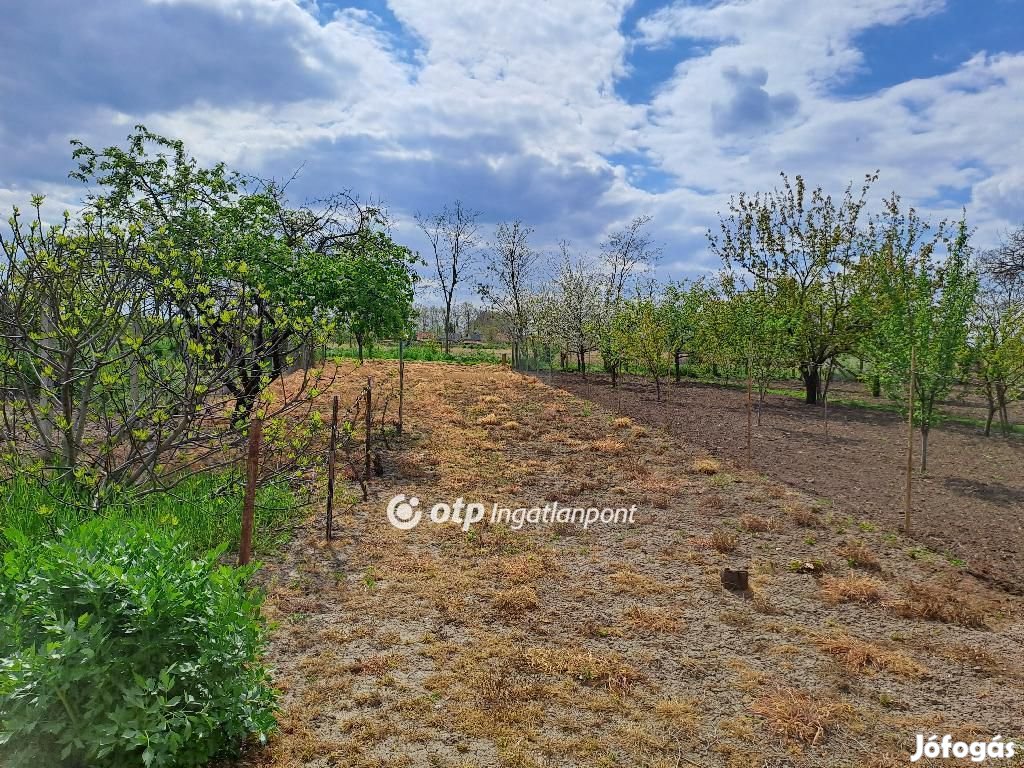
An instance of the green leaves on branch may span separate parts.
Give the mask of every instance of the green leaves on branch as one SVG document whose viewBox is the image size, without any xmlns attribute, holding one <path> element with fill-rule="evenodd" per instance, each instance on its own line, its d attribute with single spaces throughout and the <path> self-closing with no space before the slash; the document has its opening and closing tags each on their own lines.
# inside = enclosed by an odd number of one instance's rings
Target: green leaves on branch
<svg viewBox="0 0 1024 768">
<path fill-rule="evenodd" d="M 729 214 L 722 217 L 719 234 L 709 233 L 710 250 L 721 258 L 726 267 L 747 275 L 770 301 L 774 314 L 783 320 L 792 335 L 789 364 L 799 368 L 805 385 L 807 402 L 815 403 L 828 382 L 821 377 L 822 369 L 829 369 L 840 356 L 853 350 L 863 326 L 850 308 L 858 287 L 858 268 L 860 252 L 860 222 L 868 190 L 878 175 L 869 175 L 857 195 L 850 185 L 838 201 L 819 188 L 809 191 L 800 175 L 792 181 L 783 173 L 783 187 L 767 194 L 741 195 L 730 200 Z"/>
<path fill-rule="evenodd" d="M 610 324 L 610 344 L 617 359 L 624 361 L 637 367 L 653 378 L 656 386 L 656 398 L 660 400 L 661 380 L 668 372 L 667 356 L 671 350 L 671 320 L 665 304 L 656 304 L 652 299 L 638 299 L 621 303 Z"/>
<path fill-rule="evenodd" d="M 862 311 L 869 320 L 869 329 L 862 341 L 862 348 L 872 361 L 873 373 L 878 375 L 888 396 L 906 406 L 912 350 L 915 358 L 915 412 L 923 427 L 931 426 L 937 420 L 936 403 L 942 400 L 957 381 L 957 372 L 966 352 L 968 324 L 978 287 L 977 275 L 971 266 L 966 222 L 942 222 L 934 229 L 911 208 L 904 210 L 898 197 L 893 196 L 886 201 L 885 213 L 874 222 L 870 231 L 872 249 L 864 264 L 865 289 L 860 297 Z"/>
<path fill-rule="evenodd" d="M 83 214 L 50 225 L 44 219 L 41 198 L 35 198 L 31 217 L 15 211 L 8 233 L 0 233 L 0 378 L 7 394 L 0 403 L 4 420 L 14 431 L 3 454 L 7 470 L 47 482 L 78 482 L 91 488 L 94 508 L 121 490 L 163 488 L 195 469 L 229 462 L 244 438 L 244 424 L 254 411 L 271 419 L 308 400 L 323 372 L 312 366 L 314 349 L 321 346 L 339 321 L 358 334 L 392 333 L 408 324 L 411 300 L 411 255 L 387 237 L 383 214 L 343 192 L 310 205 L 292 206 L 276 182 L 244 179 L 221 164 L 203 168 L 180 144 L 139 127 L 124 146 L 95 150 L 76 142 L 74 177 L 90 185 Z M 288 386 L 270 387 L 298 368 L 302 370 Z"/>
</svg>

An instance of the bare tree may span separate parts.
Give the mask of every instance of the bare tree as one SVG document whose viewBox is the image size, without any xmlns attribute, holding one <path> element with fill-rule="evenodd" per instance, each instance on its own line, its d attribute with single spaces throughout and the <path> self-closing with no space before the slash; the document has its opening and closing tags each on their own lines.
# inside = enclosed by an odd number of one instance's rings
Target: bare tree
<svg viewBox="0 0 1024 768">
<path fill-rule="evenodd" d="M 445 206 L 440 213 L 432 216 L 415 215 L 415 220 L 426 236 L 431 246 L 434 263 L 445 306 L 444 341 L 444 353 L 450 353 L 450 337 L 452 329 L 452 311 L 455 293 L 459 284 L 465 281 L 472 269 L 473 259 L 477 252 L 478 220 L 480 213 L 464 206 L 460 201 L 456 200 L 453 204 Z"/>
<path fill-rule="evenodd" d="M 573 256 L 567 243 L 563 242 L 561 246 L 561 262 L 554 283 L 555 291 L 550 300 L 553 318 L 552 323 L 567 350 L 576 356 L 577 369 L 585 375 L 587 353 L 598 348 L 597 330 L 602 314 L 602 279 L 597 270 L 584 260 Z"/>
<path fill-rule="evenodd" d="M 619 302 L 630 282 L 637 272 L 646 270 L 655 264 L 661 253 L 661 248 L 654 243 L 651 234 L 645 229 L 652 219 L 648 214 L 634 217 L 627 226 L 608 235 L 601 246 L 602 261 L 607 274 L 607 297 L 609 301 Z"/>
<path fill-rule="evenodd" d="M 991 254 L 987 269 L 994 278 L 1004 281 L 1024 280 L 1024 227 L 1021 227 L 1008 235 L 998 249 Z"/>
<path fill-rule="evenodd" d="M 438 337 L 443 336 L 444 318 L 444 308 L 433 305 L 419 305 L 415 309 L 418 320 L 418 329 L 423 332 L 433 334 Z"/>
<path fill-rule="evenodd" d="M 979 389 L 987 400 L 988 412 L 985 429 L 986 437 L 990 434 L 994 417 L 998 415 L 1002 434 L 1008 434 L 1010 430 L 1009 404 L 1024 397 L 1024 272 L 1005 268 L 1013 254 L 1004 248 L 985 253 L 979 258 L 980 287 L 974 308 L 969 342 L 972 354 L 972 362 L 979 376 Z"/>
<path fill-rule="evenodd" d="M 530 247 L 528 240 L 533 231 L 519 220 L 498 224 L 489 255 L 491 282 L 479 284 L 479 292 L 482 298 L 491 302 L 502 316 L 512 345 L 512 362 L 514 367 L 519 365 L 530 322 L 527 298 L 539 254 Z"/>
<path fill-rule="evenodd" d="M 601 247 L 601 260 L 605 271 L 604 278 L 605 282 L 603 294 L 604 305 L 601 309 L 597 326 L 597 338 L 604 368 L 610 374 L 613 388 L 616 384 L 618 371 L 622 360 L 617 353 L 618 347 L 614 340 L 613 323 L 617 315 L 627 287 L 632 287 L 641 293 L 643 288 L 635 279 L 638 272 L 645 271 L 654 265 L 662 251 L 654 242 L 646 228 L 652 219 L 647 214 L 633 218 L 627 226 L 608 235 Z M 646 286 L 653 292 L 652 286 Z"/>
</svg>

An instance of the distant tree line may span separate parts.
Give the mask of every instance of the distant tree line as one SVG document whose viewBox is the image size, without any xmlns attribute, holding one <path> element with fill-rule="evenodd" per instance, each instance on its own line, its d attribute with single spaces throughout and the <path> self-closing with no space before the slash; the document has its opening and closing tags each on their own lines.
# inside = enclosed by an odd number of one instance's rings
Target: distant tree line
<svg viewBox="0 0 1024 768">
<path fill-rule="evenodd" d="M 482 276 L 474 286 L 485 308 L 498 318 L 517 365 L 526 357 L 587 374 L 587 361 L 596 355 L 614 387 L 624 369 L 651 377 L 659 400 L 665 378 L 694 374 L 751 379 L 758 391 L 758 418 L 770 382 L 799 376 L 808 405 L 822 401 L 837 373 L 863 379 L 876 396 L 883 392 L 905 408 L 912 407 L 923 438 L 922 465 L 926 465 L 929 430 L 939 419 L 937 406 L 957 385 L 970 384 L 988 402 L 987 435 L 996 419 L 1004 432 L 1010 431 L 1009 405 L 1024 396 L 1024 229 L 1009 235 L 1001 247 L 984 253 L 972 248 L 967 220 L 930 222 L 893 193 L 872 210 L 868 204 L 877 173 L 835 197 L 783 173 L 779 187 L 768 192 L 736 195 L 708 237 L 709 249 L 722 263 L 718 274 L 689 282 L 660 284 L 650 277 L 662 251 L 649 235 L 650 216 L 640 216 L 609 232 L 594 255 L 580 253 L 564 241 L 554 258 L 542 259 L 530 242 L 534 231 L 520 220 L 499 223 L 488 240 L 481 234 L 477 214 L 458 202 L 420 223 L 432 236 L 436 272 L 447 277 L 445 297 L 456 296 L 455 287 Z M 436 313 L 433 328 L 441 338 L 455 332 L 461 311 L 454 300 Z M 908 400 L 913 367 L 913 402 Z"/>
</svg>

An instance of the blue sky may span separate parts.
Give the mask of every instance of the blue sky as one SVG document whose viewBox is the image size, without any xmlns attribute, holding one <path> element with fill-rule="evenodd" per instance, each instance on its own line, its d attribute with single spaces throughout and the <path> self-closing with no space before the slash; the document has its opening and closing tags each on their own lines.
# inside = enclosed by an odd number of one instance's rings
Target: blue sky
<svg viewBox="0 0 1024 768">
<path fill-rule="evenodd" d="M 0 42 L 0 206 L 26 202 L 32 192 L 46 193 L 57 210 L 76 201 L 82 191 L 67 181 L 72 136 L 101 145 L 122 141 L 136 122 L 183 140 L 204 161 L 224 160 L 245 173 L 285 176 L 302 166 L 296 193 L 313 198 L 342 188 L 385 201 L 395 219 L 396 237 L 421 248 L 411 217 L 458 198 L 483 213 L 485 235 L 500 220 L 518 216 L 536 228 L 535 245 L 552 249 L 563 238 L 592 251 L 606 232 L 645 212 L 664 251 L 659 278 L 691 277 L 715 266 L 703 239 L 732 194 L 770 189 L 784 170 L 835 191 L 878 168 L 876 200 L 892 189 L 935 218 L 967 212 L 979 245 L 992 245 L 1005 230 L 1024 222 L 1024 0 L 734 0 L 666 2 L 659 0 L 492 0 L 365 0 L 352 4 L 312 0 L 35 0 L 8 4 Z"/>
</svg>

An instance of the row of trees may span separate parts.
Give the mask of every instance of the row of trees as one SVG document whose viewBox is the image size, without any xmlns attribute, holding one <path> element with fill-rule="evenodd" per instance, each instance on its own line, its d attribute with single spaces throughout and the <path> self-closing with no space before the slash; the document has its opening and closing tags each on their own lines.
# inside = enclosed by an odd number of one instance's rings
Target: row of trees
<svg viewBox="0 0 1024 768">
<path fill-rule="evenodd" d="M 242 177 L 220 164 L 204 168 L 180 144 L 138 127 L 124 146 L 96 150 L 77 143 L 73 176 L 89 186 L 80 212 L 53 219 L 38 196 L 27 213 L 15 208 L 7 232 L 0 232 L 0 437 L 6 470 L 87 488 L 95 506 L 116 489 L 163 487 L 193 469 L 208 469 L 231 459 L 252 412 L 275 418 L 304 403 L 324 384 L 312 358 L 328 337 L 341 327 L 361 344 L 368 336 L 403 333 L 411 322 L 415 256 L 390 238 L 386 213 L 346 192 L 300 206 L 287 201 L 287 184 Z M 284 375 L 299 369 L 305 372 L 285 387 Z"/>
<path fill-rule="evenodd" d="M 990 405 L 986 435 L 997 417 L 1004 432 L 1010 429 L 1008 405 L 1024 394 L 1024 233 L 1015 233 L 998 251 L 973 252 L 965 220 L 931 224 L 894 194 L 869 215 L 868 201 L 875 174 L 836 198 L 783 175 L 780 187 L 769 193 L 736 196 L 709 237 L 710 250 L 722 260 L 722 270 L 716 277 L 658 286 L 649 275 L 660 254 L 648 231 L 649 217 L 640 216 L 605 239 L 596 258 L 576 253 L 563 242 L 552 274 L 544 273 L 541 256 L 529 243 L 532 230 L 519 221 L 499 224 L 485 250 L 487 279 L 477 290 L 502 320 L 517 363 L 526 353 L 586 372 L 587 356 L 597 353 L 614 386 L 624 367 L 652 377 L 659 400 L 664 378 L 698 366 L 715 376 L 749 377 L 757 385 L 759 406 L 771 381 L 799 375 L 809 404 L 821 401 L 838 371 L 864 378 L 876 395 L 883 392 L 906 407 L 912 383 L 913 407 L 923 440 L 922 463 L 926 464 L 928 432 L 938 419 L 937 406 L 956 384 L 971 380 Z M 476 215 L 459 204 L 429 221 L 453 234 L 436 238 L 435 262 L 451 288 L 467 270 L 476 236 Z"/>
<path fill-rule="evenodd" d="M 505 321 L 495 310 L 472 301 L 461 301 L 453 305 L 449 329 L 451 340 L 472 338 L 485 343 L 497 343 L 506 341 Z M 424 303 L 415 305 L 416 330 L 428 334 L 436 339 L 443 340 L 445 333 L 445 307 L 434 304 Z"/>
</svg>

